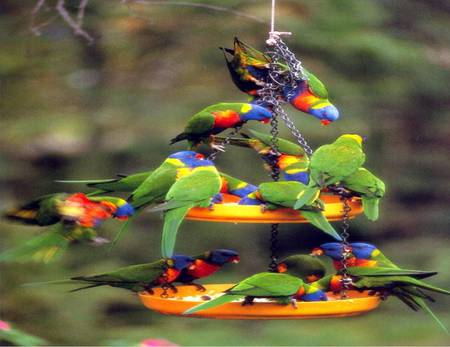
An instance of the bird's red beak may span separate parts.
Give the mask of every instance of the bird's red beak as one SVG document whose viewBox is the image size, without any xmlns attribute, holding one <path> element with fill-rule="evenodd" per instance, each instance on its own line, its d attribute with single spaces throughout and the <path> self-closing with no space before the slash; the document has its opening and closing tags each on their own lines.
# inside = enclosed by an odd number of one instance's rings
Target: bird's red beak
<svg viewBox="0 0 450 347">
<path fill-rule="evenodd" d="M 240 257 L 238 256 L 233 256 L 235 257 L 231 257 L 230 260 L 231 263 L 239 263 L 240 261 Z"/>
<path fill-rule="evenodd" d="M 121 221 L 125 221 L 128 220 L 129 217 L 127 216 L 120 216 L 118 217 L 114 217 L 117 219 Z"/>
<path fill-rule="evenodd" d="M 319 246 L 318 248 L 314 248 L 311 253 L 310 255 L 315 256 L 320 256 L 324 254 L 324 252 Z"/>
<path fill-rule="evenodd" d="M 283 273 L 287 272 L 287 267 L 285 263 L 281 263 L 277 265 L 277 270 L 279 273 Z"/>
<path fill-rule="evenodd" d="M 199 153 L 198 152 L 195 156 L 195 158 L 200 159 L 204 159 L 205 157 L 203 154 Z"/>
<path fill-rule="evenodd" d="M 325 126 L 329 125 L 331 122 L 331 121 L 324 119 L 322 120 L 321 121 L 322 125 Z"/>
<path fill-rule="evenodd" d="M 270 120 L 271 119 L 267 118 L 263 120 L 262 119 L 261 123 L 266 124 L 270 122 Z"/>
<path fill-rule="evenodd" d="M 188 266 L 187 269 L 192 271 L 193 270 L 196 268 L 195 264 L 192 264 Z"/>
</svg>

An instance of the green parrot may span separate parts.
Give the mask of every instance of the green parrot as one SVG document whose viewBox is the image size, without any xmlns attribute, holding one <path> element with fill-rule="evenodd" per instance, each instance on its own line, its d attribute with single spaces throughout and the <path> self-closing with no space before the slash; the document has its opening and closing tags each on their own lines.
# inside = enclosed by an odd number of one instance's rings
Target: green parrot
<svg viewBox="0 0 450 347">
<path fill-rule="evenodd" d="M 257 191 L 248 195 L 246 198 L 241 199 L 239 204 L 244 205 L 258 205 L 262 202 L 265 203 L 265 208 L 272 210 L 282 207 L 294 208 L 294 207 L 299 195 L 303 193 L 307 187 L 303 183 L 292 181 L 283 181 L 279 182 L 268 182 L 260 184 Z M 318 198 L 319 191 L 317 191 L 317 196 L 312 197 L 308 202 L 301 207 L 300 214 L 313 225 L 338 240 L 342 239 L 333 227 L 323 215 L 323 204 Z"/>
<path fill-rule="evenodd" d="M 212 162 L 208 160 L 198 160 L 196 164 L 193 164 L 193 169 L 182 176 L 171 186 L 165 197 L 165 203 L 149 211 L 164 211 L 164 223 L 162 236 L 161 251 L 163 257 L 171 257 L 175 246 L 176 238 L 178 229 L 189 210 L 194 207 L 207 207 L 211 206 L 212 199 L 221 191 L 222 182 L 219 173 Z"/>
<path fill-rule="evenodd" d="M 378 219 L 379 213 L 379 202 L 385 193 L 385 183 L 365 168 L 360 168 L 352 174 L 344 178 L 340 183 L 340 185 L 361 197 L 364 210 L 364 213 L 369 220 L 374 221 Z"/>
<path fill-rule="evenodd" d="M 326 273 L 326 268 L 324 264 L 321 260 L 314 256 L 310 255 L 293 255 L 285 258 L 278 263 L 277 267 L 278 273 L 285 273 L 299 278 L 308 283 L 314 282 L 324 277 Z"/>
<path fill-rule="evenodd" d="M 191 149 L 197 147 L 202 141 L 212 145 L 212 147 L 219 150 L 224 150 L 219 146 L 215 145 L 212 136 L 217 134 L 227 129 L 239 127 L 248 121 L 253 120 L 268 123 L 272 117 L 272 113 L 267 109 L 258 105 L 247 103 L 218 103 L 210 106 L 202 110 L 190 118 L 184 131 L 171 140 L 171 144 L 181 141 L 187 140 Z"/>
<path fill-rule="evenodd" d="M 12 327 L 7 321 L 0 320 L 0 345 L 29 346 L 35 346 L 48 345 L 48 342 L 41 338 L 27 333 L 23 331 Z"/>
<path fill-rule="evenodd" d="M 196 306 L 184 312 L 186 315 L 219 306 L 236 300 L 244 299 L 242 305 L 252 304 L 255 298 L 265 298 L 273 300 L 279 304 L 286 305 L 290 303 L 296 308 L 296 300 L 309 301 L 326 301 L 327 298 L 324 292 L 317 288 L 308 285 L 298 278 L 290 275 L 278 273 L 263 272 L 251 276 L 225 291 L 223 295 L 209 301 Z"/>
<path fill-rule="evenodd" d="M 310 159 L 310 180 L 307 189 L 300 195 L 298 200 L 295 204 L 296 209 L 300 208 L 319 192 L 323 188 L 341 181 L 361 167 L 365 160 L 365 155 L 362 150 L 362 144 L 364 140 L 362 136 L 355 134 L 343 134 L 334 143 L 321 146 L 313 153 Z"/>
<path fill-rule="evenodd" d="M 430 296 L 423 291 L 427 291 L 450 295 L 450 291 L 445 290 L 429 284 L 419 279 L 422 275 L 396 275 L 403 270 L 389 268 L 367 267 L 360 267 L 356 266 L 348 268 L 347 274 L 351 277 L 352 281 L 349 289 L 364 290 L 369 290 L 370 295 L 379 294 L 383 300 L 389 296 L 393 296 L 399 299 L 409 307 L 415 311 L 421 309 L 430 314 L 441 328 L 448 332 L 445 326 L 429 307 L 425 300 L 432 302 L 436 301 Z M 342 275 L 330 275 L 310 284 L 313 286 L 326 291 L 340 292 L 343 288 L 342 283 Z"/>
</svg>

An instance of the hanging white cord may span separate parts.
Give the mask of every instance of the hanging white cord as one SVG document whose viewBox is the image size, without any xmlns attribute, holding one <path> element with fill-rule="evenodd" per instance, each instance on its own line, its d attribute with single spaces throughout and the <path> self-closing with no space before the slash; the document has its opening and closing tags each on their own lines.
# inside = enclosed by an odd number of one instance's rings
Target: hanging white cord
<svg viewBox="0 0 450 347">
<path fill-rule="evenodd" d="M 281 32 L 275 31 L 275 18 L 276 0 L 271 0 L 271 20 L 270 27 L 269 36 L 268 40 L 266 40 L 267 45 L 271 46 L 276 44 L 276 43 L 279 39 L 281 35 L 290 35 L 293 33 L 289 32 Z"/>
</svg>

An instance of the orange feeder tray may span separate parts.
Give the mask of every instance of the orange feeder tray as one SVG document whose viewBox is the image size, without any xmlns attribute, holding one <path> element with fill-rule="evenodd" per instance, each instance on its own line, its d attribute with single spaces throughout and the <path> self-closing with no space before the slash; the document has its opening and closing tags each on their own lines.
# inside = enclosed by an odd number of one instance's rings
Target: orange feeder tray
<svg viewBox="0 0 450 347">
<path fill-rule="evenodd" d="M 212 210 L 205 208 L 192 208 L 189 212 L 186 218 L 190 220 L 217 222 L 242 223 L 309 223 L 306 219 L 301 216 L 300 212 L 289 208 L 282 208 L 272 211 L 268 211 L 262 212 L 261 206 L 249 205 L 237 205 L 239 198 L 235 196 L 227 194 L 223 194 L 224 198 L 223 203 L 219 204 L 215 204 Z M 330 221 L 335 221 L 342 220 L 343 214 L 343 205 L 338 196 L 327 194 L 323 194 L 320 198 L 323 202 L 325 206 L 324 213 L 325 217 Z M 359 198 L 354 198 L 348 201 L 351 208 L 350 214 L 350 218 L 354 218 L 357 215 L 363 212 L 361 201 Z"/>
<path fill-rule="evenodd" d="M 252 305 L 242 306 L 240 302 L 234 302 L 226 304 L 189 315 L 183 315 L 183 312 L 203 302 L 201 297 L 207 295 L 213 297 L 227 289 L 231 288 L 234 284 L 213 284 L 209 285 L 205 285 L 206 292 L 198 292 L 194 286 L 177 286 L 178 292 L 173 294 L 169 289 L 167 298 L 161 298 L 162 288 L 154 288 L 154 294 L 150 294 L 146 292 L 139 293 L 139 297 L 145 306 L 150 309 L 166 315 L 176 315 L 186 317 L 208 318 L 215 319 L 251 319 L 256 320 L 279 319 L 305 319 L 339 317 L 353 316 L 366 313 L 377 308 L 380 302 L 380 298 L 376 296 L 369 296 L 366 292 L 348 291 L 348 299 L 340 299 L 338 295 L 327 293 L 329 301 L 311 302 L 297 302 L 297 309 L 289 305 L 281 305 L 269 302 L 256 302 Z"/>
</svg>

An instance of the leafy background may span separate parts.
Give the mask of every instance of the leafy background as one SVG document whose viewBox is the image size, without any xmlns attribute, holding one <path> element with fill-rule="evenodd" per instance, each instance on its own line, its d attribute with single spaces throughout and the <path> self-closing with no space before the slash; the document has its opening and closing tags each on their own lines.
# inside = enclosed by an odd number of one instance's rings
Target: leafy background
<svg viewBox="0 0 450 347">
<path fill-rule="evenodd" d="M 269 25 L 224 12 L 188 6 L 158 5 L 148 2 L 91 1 L 86 12 L 85 29 L 96 38 L 92 46 L 76 36 L 59 18 L 52 20 L 37 38 L 29 33 L 28 19 L 35 2 L 4 0 L 0 4 L 0 79 L 0 149 L 1 209 L 40 195 L 72 188 L 52 182 L 56 179 L 95 178 L 111 177 L 116 173 L 131 173 L 156 167 L 170 153 L 183 147 L 178 145 L 169 148 L 168 139 L 181 131 L 187 118 L 207 105 L 222 101 L 243 101 L 247 99 L 232 84 L 217 46 L 231 46 L 233 36 L 262 49 Z M 289 113 L 314 147 L 330 142 L 344 132 L 358 132 L 367 136 L 367 166 L 387 182 L 388 193 L 382 204 L 381 219 L 375 224 L 358 217 L 352 224 L 351 239 L 375 242 L 391 259 L 407 268 L 440 270 L 440 274 L 430 282 L 447 288 L 450 281 L 448 189 L 450 134 L 448 125 L 449 107 L 448 93 L 450 60 L 449 2 L 434 0 L 337 0 L 279 1 L 277 29 L 295 33 L 286 41 L 307 67 L 324 81 L 341 113 L 341 120 L 325 128 L 317 120 L 289 108 Z M 374 312 L 362 317 L 305 321 L 220 321 L 165 317 L 145 309 L 134 295 L 118 289 L 102 288 L 71 294 L 62 286 L 31 288 L 21 287 L 22 283 L 68 278 L 75 275 L 96 273 L 122 266 L 149 261 L 158 257 L 161 219 L 148 213 L 135 224 L 132 232 L 112 251 L 80 245 L 73 247 L 62 260 L 53 264 L 7 264 L 1 266 L 1 317 L 55 344 L 94 345 L 116 340 L 135 341 L 145 337 L 162 337 L 183 345 L 447 345 L 450 341 L 424 312 L 415 313 L 393 298 Z M 177 251 L 191 254 L 218 247 L 238 249 L 243 261 L 207 281 L 211 282 L 234 281 L 264 269 L 268 261 L 268 226 L 258 225 L 211 224 L 186 221 L 180 233 Z M 255 183 L 270 179 L 251 151 L 232 149 L 216 161 L 222 170 Z M 304 252 L 328 239 L 307 225 L 287 225 L 281 227 L 280 248 L 282 255 Z M 269 16 L 269 1 L 203 0 L 205 4 L 225 6 L 266 20 Z M 10 248 L 42 231 L 1 221 L 2 249 Z M 449 299 L 439 295 L 433 309 L 450 326 Z M 103 226 L 102 234 L 112 237 L 119 227 L 115 222 Z M 54 16 L 53 6 L 40 13 L 42 22 Z M 69 2 L 72 13 L 76 2 Z"/>
</svg>

